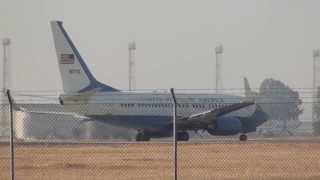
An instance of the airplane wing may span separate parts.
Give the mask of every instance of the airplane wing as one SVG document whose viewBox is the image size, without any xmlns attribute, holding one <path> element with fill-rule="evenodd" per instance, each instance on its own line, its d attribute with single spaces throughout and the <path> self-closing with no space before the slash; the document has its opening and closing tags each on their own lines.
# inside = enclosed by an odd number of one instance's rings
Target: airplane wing
<svg viewBox="0 0 320 180">
<path fill-rule="evenodd" d="M 237 103 L 233 104 L 220 108 L 207 111 L 197 114 L 192 115 L 188 117 L 185 117 L 177 119 L 176 124 L 178 129 L 181 130 L 194 130 L 205 129 L 210 125 L 212 125 L 217 118 L 224 115 L 229 113 L 246 107 L 254 104 L 254 102 L 243 102 L 241 103 Z M 169 125 L 172 126 L 172 123 Z"/>
</svg>

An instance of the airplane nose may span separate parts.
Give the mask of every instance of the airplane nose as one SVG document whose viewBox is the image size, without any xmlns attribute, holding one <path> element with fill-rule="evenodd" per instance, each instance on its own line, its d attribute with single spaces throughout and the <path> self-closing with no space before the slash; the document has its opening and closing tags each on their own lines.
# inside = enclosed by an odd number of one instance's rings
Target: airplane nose
<svg viewBox="0 0 320 180">
<path fill-rule="evenodd" d="M 256 106 L 257 106 L 255 113 L 253 115 L 255 120 L 256 118 L 258 121 L 258 125 L 261 125 L 262 124 L 269 119 L 269 115 L 262 109 L 260 105 L 257 104 Z"/>
</svg>

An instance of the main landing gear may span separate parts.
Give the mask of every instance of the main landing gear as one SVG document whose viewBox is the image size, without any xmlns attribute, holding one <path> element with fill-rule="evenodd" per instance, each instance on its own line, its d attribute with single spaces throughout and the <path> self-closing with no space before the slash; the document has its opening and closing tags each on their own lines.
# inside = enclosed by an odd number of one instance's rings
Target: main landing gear
<svg viewBox="0 0 320 180">
<path fill-rule="evenodd" d="M 142 132 L 138 132 L 136 136 L 136 141 L 140 141 L 138 142 L 143 141 L 150 141 L 150 137 L 144 133 Z"/>
<path fill-rule="evenodd" d="M 188 141 L 189 139 L 189 134 L 186 132 L 178 132 L 177 135 L 176 139 L 177 137 L 177 141 Z"/>
<path fill-rule="evenodd" d="M 247 135 L 246 134 L 242 134 L 239 136 L 239 140 L 242 141 L 247 141 Z"/>
<path fill-rule="evenodd" d="M 154 133 L 153 135 L 147 132 L 143 131 L 138 131 L 137 135 L 136 136 L 136 140 L 137 142 L 146 141 L 150 141 L 151 137 L 149 136 L 156 137 L 162 137 L 160 136 L 154 136 Z M 181 132 L 177 132 L 177 136 L 176 137 L 177 141 L 188 141 L 189 139 L 190 138 L 188 133 L 183 131 Z M 165 137 L 170 137 L 168 136 L 162 136 Z"/>
</svg>

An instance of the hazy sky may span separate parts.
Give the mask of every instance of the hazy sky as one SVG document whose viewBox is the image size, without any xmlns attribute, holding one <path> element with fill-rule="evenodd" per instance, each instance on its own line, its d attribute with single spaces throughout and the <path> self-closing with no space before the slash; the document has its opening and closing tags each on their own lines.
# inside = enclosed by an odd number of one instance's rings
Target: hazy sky
<svg viewBox="0 0 320 180">
<path fill-rule="evenodd" d="M 0 0 L 0 37 L 10 37 L 13 42 L 11 48 L 13 90 L 49 90 L 61 89 L 61 84 L 49 21 L 54 20 L 62 20 L 67 31 L 70 35 L 91 70 L 99 80 L 120 89 L 128 89 L 128 58 L 127 43 L 134 39 L 137 45 L 136 58 L 136 66 L 137 88 L 141 89 L 158 88 L 214 88 L 215 77 L 214 70 L 215 60 L 214 55 L 214 47 L 220 43 L 224 45 L 223 66 L 224 88 L 243 88 L 242 77 L 247 76 L 253 87 L 258 87 L 264 78 L 271 77 L 282 80 L 294 87 L 312 87 L 312 49 L 320 47 L 320 1 L 316 0 L 240 0 L 196 0 L 192 1 L 182 0 L 161 0 L 156 1 L 148 0 L 106 0 L 97 1 L 63 0 Z"/>
</svg>

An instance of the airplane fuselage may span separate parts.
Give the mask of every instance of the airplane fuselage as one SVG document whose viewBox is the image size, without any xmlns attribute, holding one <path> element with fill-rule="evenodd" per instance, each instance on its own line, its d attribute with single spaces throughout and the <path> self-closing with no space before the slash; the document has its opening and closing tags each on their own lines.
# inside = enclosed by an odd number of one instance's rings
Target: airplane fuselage
<svg viewBox="0 0 320 180">
<path fill-rule="evenodd" d="M 125 92 L 101 82 L 97 80 L 91 72 L 70 38 L 64 28 L 61 21 L 51 21 L 51 26 L 56 50 L 57 60 L 62 80 L 63 89 L 66 95 L 60 96 L 60 101 L 65 107 L 66 111 L 78 114 L 90 120 L 131 128 L 138 130 L 136 140 L 141 141 L 148 140 L 152 137 L 163 137 L 172 135 L 172 125 L 173 105 L 171 95 L 167 92 L 137 93 L 139 92 Z M 267 120 L 267 115 L 260 110 L 253 102 L 242 102 L 244 98 L 237 96 L 230 95 L 205 93 L 197 94 L 176 94 L 178 103 L 177 112 L 179 117 L 177 127 L 179 140 L 189 140 L 188 130 L 206 130 L 213 135 L 231 135 L 255 131 L 257 126 Z M 247 139 L 244 136 L 239 139 Z"/>
<path fill-rule="evenodd" d="M 173 103 L 171 95 L 168 93 L 154 93 L 124 92 L 108 92 L 106 93 L 99 93 L 72 95 L 62 95 L 61 98 L 67 111 L 75 112 L 88 117 L 94 119 L 107 123 L 124 127 L 139 129 L 155 129 L 160 128 L 172 121 L 173 107 Z M 177 94 L 176 96 L 178 101 L 177 110 L 178 117 L 189 117 L 190 115 L 199 113 L 223 107 L 234 103 L 238 103 L 244 100 L 245 98 L 238 96 L 222 94 Z M 250 106 L 226 115 L 227 116 L 247 117 L 253 114 L 256 106 Z"/>
</svg>

